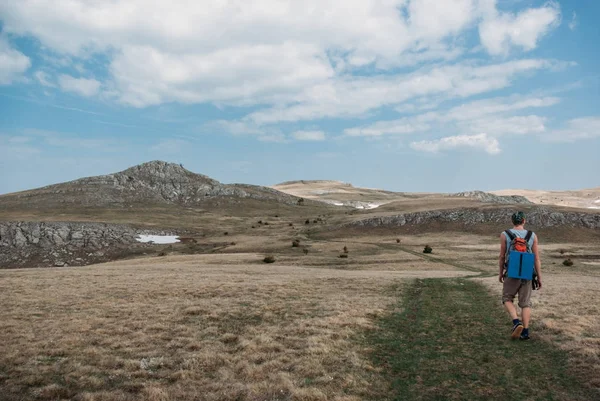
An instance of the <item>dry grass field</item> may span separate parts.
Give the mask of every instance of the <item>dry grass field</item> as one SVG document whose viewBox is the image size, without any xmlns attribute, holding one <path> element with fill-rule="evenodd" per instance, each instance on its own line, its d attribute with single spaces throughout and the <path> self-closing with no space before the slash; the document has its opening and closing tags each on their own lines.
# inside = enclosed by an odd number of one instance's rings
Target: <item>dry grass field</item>
<svg viewBox="0 0 600 401">
<path fill-rule="evenodd" d="M 357 340 L 394 301 L 398 294 L 391 286 L 414 277 L 450 277 L 464 275 L 457 271 L 389 271 L 328 269 L 256 263 L 262 255 L 236 254 L 230 255 L 181 256 L 117 262 L 83 268 L 14 270 L 0 272 L 0 340 L 0 385 L 5 400 L 30 399 L 135 400 L 267 400 L 282 399 L 305 400 L 348 400 L 369 399 L 386 385 L 378 381 L 377 370 L 367 359 L 366 350 Z"/>
<path fill-rule="evenodd" d="M 477 279 L 488 284 L 494 297 L 500 288 L 494 275 L 497 255 L 495 235 L 429 233 L 397 236 L 377 233 L 325 239 L 301 234 L 282 222 L 274 228 L 261 226 L 261 236 L 242 234 L 232 237 L 237 243 L 217 254 L 156 256 L 84 267 L 0 271 L 0 387 L 4 400 L 38 399 L 43 400 L 359 400 L 388 399 L 390 384 L 382 369 L 369 358 L 370 346 L 362 339 L 377 328 L 377 321 L 398 309 L 402 290 L 415 279 L 462 277 L 484 273 Z M 600 388 L 600 346 L 599 307 L 600 269 L 594 256 L 600 254 L 600 247 L 593 243 L 554 243 L 542 248 L 545 276 L 544 289 L 534 294 L 534 336 L 569 352 L 570 362 L 586 386 Z M 557 263 L 562 248 L 579 257 L 571 269 Z M 276 256 L 275 264 L 263 264 L 264 253 L 251 253 L 246 250 L 258 248 Z M 289 239 L 301 236 L 301 247 L 292 248 Z M 422 255 L 424 243 L 433 246 L 432 255 Z M 346 245 L 349 257 L 338 258 Z"/>
</svg>

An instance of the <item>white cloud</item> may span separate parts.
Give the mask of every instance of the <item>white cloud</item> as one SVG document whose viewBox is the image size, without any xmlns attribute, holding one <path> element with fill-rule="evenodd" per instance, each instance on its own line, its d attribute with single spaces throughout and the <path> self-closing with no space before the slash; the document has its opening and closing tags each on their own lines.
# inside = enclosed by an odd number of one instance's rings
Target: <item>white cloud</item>
<svg viewBox="0 0 600 401">
<path fill-rule="evenodd" d="M 60 87 L 63 91 L 75 93 L 82 96 L 86 97 L 90 97 L 95 95 L 99 93 L 100 87 L 100 82 L 94 79 L 79 78 L 75 78 L 69 75 L 61 74 L 58 78 L 58 83 Z"/>
<path fill-rule="evenodd" d="M 583 140 L 595 138 L 600 138 L 600 117 L 591 116 L 587 117 L 577 118 L 570 120 L 566 123 L 564 128 L 551 130 L 544 137 L 546 140 L 558 142 L 573 142 L 579 140 Z"/>
<path fill-rule="evenodd" d="M 447 62 L 464 54 L 462 35 L 482 19 L 482 41 L 491 49 L 504 49 L 508 43 L 530 49 L 551 26 L 559 10 L 553 6 L 530 9 L 514 15 L 499 13 L 493 1 L 475 0 L 438 1 L 434 0 L 314 0 L 296 1 L 266 0 L 229 4 L 218 0 L 170 2 L 165 1 L 125 0 L 108 2 L 32 0 L 0 2 L 0 16 L 5 31 L 15 35 L 30 35 L 38 39 L 58 63 L 68 62 L 76 68 L 81 60 L 99 52 L 108 56 L 108 82 L 103 82 L 104 96 L 137 107 L 173 102 L 272 106 L 283 121 L 317 117 L 323 101 L 323 116 L 359 115 L 382 105 L 393 104 L 421 95 L 417 87 L 424 87 L 423 92 L 444 92 L 456 96 L 466 96 L 508 86 L 512 73 L 483 76 L 460 74 L 463 64 L 454 67 L 454 71 L 433 71 L 425 83 L 409 82 L 414 77 L 395 72 L 375 79 L 361 78 L 353 74 L 357 66 L 370 66 L 385 70 L 400 66 L 417 65 L 434 60 Z M 99 89 L 92 83 L 87 83 L 85 89 L 73 89 L 87 96 Z M 366 92 L 366 104 L 362 107 L 361 91 Z M 400 94 L 407 89 L 411 95 L 405 97 Z"/>
<path fill-rule="evenodd" d="M 573 12 L 571 21 L 569 22 L 568 26 L 570 30 L 575 30 L 575 29 L 578 25 L 578 21 L 577 17 L 576 12 Z"/>
<path fill-rule="evenodd" d="M 560 22 L 560 9 L 557 3 L 551 2 L 539 8 L 531 8 L 516 14 L 499 12 L 493 7 L 485 10 L 484 20 L 479 26 L 480 40 L 489 53 L 495 55 L 506 55 L 510 50 L 511 46 L 518 46 L 527 51 L 533 50 L 537 45 L 540 38 L 546 34 L 555 26 Z"/>
<path fill-rule="evenodd" d="M 447 98 L 458 98 L 471 96 L 506 87 L 519 75 L 546 68 L 551 68 L 556 64 L 545 60 L 525 59 L 496 64 L 478 66 L 468 63 L 421 69 L 411 74 L 398 76 L 382 75 L 378 76 L 345 78 L 307 88 L 297 98 L 297 102 L 293 105 L 260 110 L 247 116 L 247 119 L 259 125 L 276 123 L 283 121 L 295 121 L 337 117 L 360 116 L 370 111 L 386 105 L 394 105 L 427 96 L 443 96 Z"/>
<path fill-rule="evenodd" d="M 414 149 L 420 151 L 435 153 L 446 150 L 451 150 L 459 148 L 468 148 L 479 149 L 493 155 L 501 152 L 498 140 L 484 133 L 476 135 L 461 135 L 441 138 L 437 140 L 427 141 L 412 142 L 410 146 Z"/>
<path fill-rule="evenodd" d="M 531 108 L 540 108 L 552 106 L 559 103 L 560 99 L 556 97 L 532 97 L 513 96 L 509 97 L 504 97 L 488 99 L 466 103 L 451 109 L 447 114 L 449 118 L 456 120 L 471 120 L 486 115 L 502 113 Z"/>
<path fill-rule="evenodd" d="M 537 133 L 543 133 L 546 129 L 545 124 L 546 118 L 535 115 L 530 115 L 526 116 L 500 117 L 487 117 L 475 120 L 465 122 L 459 125 L 462 131 L 473 132 L 480 132 L 484 131 L 488 134 L 494 136 L 510 134 L 523 135 Z"/>
<path fill-rule="evenodd" d="M 394 120 L 380 121 L 364 126 L 345 129 L 344 134 L 351 136 L 375 136 L 401 134 L 408 134 L 429 131 L 437 124 L 446 130 L 454 130 L 458 132 L 475 133 L 485 132 L 490 135 L 517 134 L 527 134 L 544 132 L 546 119 L 537 115 L 513 116 L 509 113 L 532 108 L 542 108 L 554 105 L 560 101 L 558 97 L 508 96 L 470 102 L 452 108 L 447 111 L 439 111 L 426 113 Z"/>
<path fill-rule="evenodd" d="M 29 58 L 20 52 L 12 48 L 6 39 L 0 36 L 0 85 L 7 85 L 22 77 L 23 73 L 31 66 L 31 62 Z"/>
<path fill-rule="evenodd" d="M 363 127 L 357 127 L 345 129 L 344 134 L 351 136 L 379 136 L 388 134 L 392 135 L 407 134 L 428 130 L 431 126 L 416 119 L 403 118 L 403 119 L 388 121 L 381 121 L 374 124 Z"/>
<path fill-rule="evenodd" d="M 297 140 L 304 141 L 321 141 L 325 140 L 326 137 L 324 132 L 322 131 L 297 131 L 292 134 L 293 138 Z"/>
<path fill-rule="evenodd" d="M 48 73 L 47 73 L 43 71 L 39 70 L 34 73 L 34 76 L 37 80 L 42 86 L 51 87 L 56 87 L 56 85 L 52 82 L 50 77 Z"/>
</svg>

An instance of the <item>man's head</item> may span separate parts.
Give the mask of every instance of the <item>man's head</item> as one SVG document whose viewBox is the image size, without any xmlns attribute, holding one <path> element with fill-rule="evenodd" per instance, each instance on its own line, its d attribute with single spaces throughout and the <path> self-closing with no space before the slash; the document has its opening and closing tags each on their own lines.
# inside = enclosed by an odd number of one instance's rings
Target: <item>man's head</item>
<svg viewBox="0 0 600 401">
<path fill-rule="evenodd" d="M 525 223 L 525 213 L 521 211 L 518 211 L 511 216 L 512 223 L 516 226 L 521 225 Z"/>
</svg>

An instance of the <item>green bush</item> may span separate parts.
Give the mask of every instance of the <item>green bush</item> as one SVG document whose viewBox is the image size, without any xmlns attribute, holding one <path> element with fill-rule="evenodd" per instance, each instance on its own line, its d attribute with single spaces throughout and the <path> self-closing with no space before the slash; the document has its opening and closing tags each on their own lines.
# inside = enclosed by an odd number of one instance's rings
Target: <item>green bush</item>
<svg viewBox="0 0 600 401">
<path fill-rule="evenodd" d="M 567 259 L 563 261 L 563 265 L 568 266 L 573 266 L 574 262 L 569 258 L 570 259 Z"/>
<path fill-rule="evenodd" d="M 424 248 L 423 253 L 430 254 L 432 253 L 432 248 L 428 245 L 427 244 Z"/>
<path fill-rule="evenodd" d="M 346 255 L 348 252 L 349 252 L 347 246 L 344 246 L 343 250 Z"/>
<path fill-rule="evenodd" d="M 398 237 L 396 240 L 397 243 L 400 243 L 401 241 Z"/>
<path fill-rule="evenodd" d="M 305 224 L 308 224 L 306 225 L 310 224 L 310 220 L 308 218 L 305 222 Z"/>
<path fill-rule="evenodd" d="M 298 240 L 294 240 L 292 243 L 292 247 L 299 247 L 300 243 L 300 241 Z"/>
<path fill-rule="evenodd" d="M 343 253 L 345 254 L 341 254 L 340 253 L 339 258 L 348 258 L 348 254 Z"/>
<path fill-rule="evenodd" d="M 274 263 L 275 261 L 275 257 L 270 255 L 268 256 L 266 256 L 263 260 L 264 263 Z"/>
</svg>

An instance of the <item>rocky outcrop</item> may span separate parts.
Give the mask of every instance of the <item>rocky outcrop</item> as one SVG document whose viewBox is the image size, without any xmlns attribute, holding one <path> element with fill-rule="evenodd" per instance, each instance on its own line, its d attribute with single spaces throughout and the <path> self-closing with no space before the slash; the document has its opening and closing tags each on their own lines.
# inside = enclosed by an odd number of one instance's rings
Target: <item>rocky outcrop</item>
<svg viewBox="0 0 600 401">
<path fill-rule="evenodd" d="M 148 246 L 135 241 L 138 234 L 169 234 L 162 232 L 149 232 L 145 230 L 138 230 L 126 225 L 95 223 L 56 222 L 0 222 L 0 268 L 15 267 L 82 265 L 114 259 L 115 255 Z"/>
<path fill-rule="evenodd" d="M 449 195 L 452 197 L 464 197 L 478 200 L 482 202 L 488 203 L 507 204 L 534 204 L 523 196 L 514 195 L 508 196 L 500 196 L 493 194 L 481 191 L 467 191 L 465 192 L 461 192 Z"/>
<path fill-rule="evenodd" d="M 99 248 L 133 243 L 139 231 L 125 225 L 94 223 L 47 222 L 0 222 L 0 247 L 5 248 L 11 247 L 18 248 L 33 246 L 44 248 L 53 248 L 66 245 L 83 248 Z"/>
<path fill-rule="evenodd" d="M 465 225 L 472 225 L 486 223 L 506 223 L 514 209 L 502 208 L 491 208 L 486 210 L 474 209 L 462 209 L 427 211 L 369 218 L 347 223 L 351 226 L 363 226 L 368 227 L 418 225 L 432 222 L 451 223 L 461 223 Z M 600 229 L 600 213 L 567 212 L 554 210 L 547 208 L 540 207 L 527 211 L 527 222 L 530 227 L 557 227 L 564 226 Z"/>
</svg>

